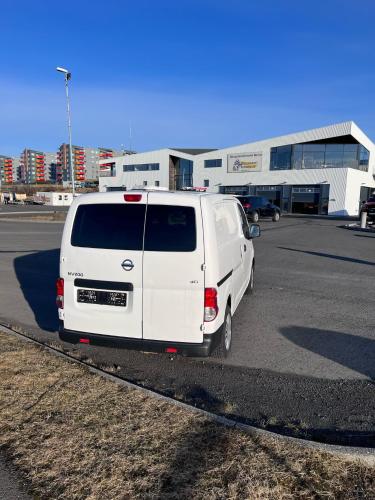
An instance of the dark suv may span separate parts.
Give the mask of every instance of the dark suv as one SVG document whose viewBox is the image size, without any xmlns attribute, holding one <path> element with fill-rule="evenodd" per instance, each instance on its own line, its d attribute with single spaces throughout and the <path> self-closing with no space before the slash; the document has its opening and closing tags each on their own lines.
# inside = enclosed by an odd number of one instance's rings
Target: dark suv
<svg viewBox="0 0 375 500">
<path fill-rule="evenodd" d="M 277 206 L 269 202 L 267 198 L 260 196 L 237 196 L 242 205 L 247 216 L 252 222 L 258 222 L 260 217 L 272 217 L 273 222 L 279 221 L 281 214 L 280 208 Z"/>
<path fill-rule="evenodd" d="M 367 216 L 371 221 L 375 223 L 375 196 L 371 196 L 367 201 L 362 204 L 360 211 L 360 217 L 362 213 L 364 211 L 368 212 L 367 213 Z"/>
</svg>

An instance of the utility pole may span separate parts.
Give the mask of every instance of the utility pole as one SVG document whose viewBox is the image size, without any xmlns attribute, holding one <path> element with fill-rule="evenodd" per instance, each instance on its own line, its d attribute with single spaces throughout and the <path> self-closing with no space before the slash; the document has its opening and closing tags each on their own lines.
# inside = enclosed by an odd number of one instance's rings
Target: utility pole
<svg viewBox="0 0 375 500">
<path fill-rule="evenodd" d="M 61 67 L 57 67 L 56 70 L 64 74 L 65 86 L 66 93 L 67 111 L 68 132 L 69 140 L 69 151 L 70 171 L 72 186 L 72 191 L 73 199 L 75 196 L 75 175 L 73 163 L 72 139 L 71 128 L 71 116 L 70 107 L 69 88 L 68 83 L 71 78 L 71 73 L 66 69 Z"/>
</svg>

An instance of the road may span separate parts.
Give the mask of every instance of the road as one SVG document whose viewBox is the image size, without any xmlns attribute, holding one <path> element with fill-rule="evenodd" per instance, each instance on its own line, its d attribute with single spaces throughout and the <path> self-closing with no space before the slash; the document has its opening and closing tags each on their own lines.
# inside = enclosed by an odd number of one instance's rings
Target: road
<svg viewBox="0 0 375 500">
<path fill-rule="evenodd" d="M 7 205 L 3 204 L 0 207 L 0 215 L 5 214 L 9 214 L 23 212 L 35 212 L 37 213 L 49 211 L 67 211 L 69 207 L 57 206 L 40 205 L 16 204 L 17 205 L 9 204 Z"/>
<path fill-rule="evenodd" d="M 374 428 L 375 398 L 373 381 L 375 377 L 375 309 L 373 303 L 373 293 L 375 273 L 375 236 L 346 230 L 340 227 L 344 222 L 332 220 L 284 217 L 280 222 L 262 221 L 262 237 L 255 241 L 256 263 L 256 293 L 244 299 L 234 317 L 234 337 L 231 357 L 222 364 L 214 360 L 197 360 L 168 357 L 107 348 L 79 347 L 83 354 L 103 364 L 115 365 L 120 375 L 156 389 L 210 408 L 234 407 L 233 415 L 270 428 L 272 421 L 280 429 L 295 415 L 296 426 L 307 425 L 313 433 L 318 427 L 329 441 L 333 427 L 342 427 L 343 435 L 348 430 L 355 434 L 367 432 Z M 57 319 L 54 304 L 54 284 L 58 271 L 59 247 L 63 225 L 59 223 L 5 222 L 0 221 L 0 316 L 9 322 L 23 326 L 42 339 L 56 340 Z"/>
<path fill-rule="evenodd" d="M 32 496 L 27 493 L 27 486 L 23 482 L 21 477 L 16 469 L 0 455 L 0 496 L 1 500 L 32 500 Z"/>
</svg>

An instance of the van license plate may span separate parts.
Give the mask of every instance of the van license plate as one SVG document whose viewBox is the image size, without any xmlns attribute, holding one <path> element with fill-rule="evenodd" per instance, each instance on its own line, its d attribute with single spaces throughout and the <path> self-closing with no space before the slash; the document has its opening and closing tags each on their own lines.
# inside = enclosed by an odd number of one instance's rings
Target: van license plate
<svg viewBox="0 0 375 500">
<path fill-rule="evenodd" d="M 127 294 L 120 292 L 104 291 L 96 290 L 78 289 L 77 294 L 77 301 L 81 303 L 89 303 L 93 304 L 106 305 L 126 307 L 127 301 Z"/>
</svg>

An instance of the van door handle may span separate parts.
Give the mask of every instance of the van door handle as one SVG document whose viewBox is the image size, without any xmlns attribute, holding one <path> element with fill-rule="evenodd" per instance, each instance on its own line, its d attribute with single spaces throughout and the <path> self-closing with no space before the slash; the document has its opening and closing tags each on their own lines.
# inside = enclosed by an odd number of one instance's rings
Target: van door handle
<svg viewBox="0 0 375 500">
<path fill-rule="evenodd" d="M 245 243 L 244 248 L 245 253 L 246 252 L 247 248 Z"/>
</svg>

